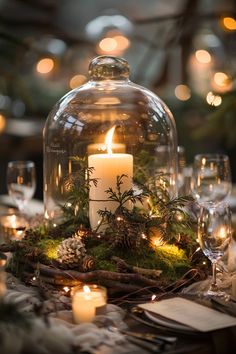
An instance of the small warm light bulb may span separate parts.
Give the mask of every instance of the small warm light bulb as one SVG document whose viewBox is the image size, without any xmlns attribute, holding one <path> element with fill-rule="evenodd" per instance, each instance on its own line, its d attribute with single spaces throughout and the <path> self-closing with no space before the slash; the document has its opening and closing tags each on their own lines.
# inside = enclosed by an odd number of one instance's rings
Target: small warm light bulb
<svg viewBox="0 0 236 354">
<path fill-rule="evenodd" d="M 6 119 L 4 115 L 0 114 L 0 133 L 4 131 L 6 124 Z"/>
<path fill-rule="evenodd" d="M 108 154 L 112 154 L 112 141 L 114 133 L 116 126 L 113 126 L 107 133 L 106 135 L 105 142 L 106 149 Z"/>
<path fill-rule="evenodd" d="M 142 238 L 143 239 L 147 239 L 147 236 L 143 233 L 141 234 Z"/>
<path fill-rule="evenodd" d="M 155 301 L 155 300 L 157 296 L 154 294 L 153 296 L 152 294 L 151 301 Z"/>
<path fill-rule="evenodd" d="M 54 60 L 50 58 L 44 58 L 40 60 L 39 60 L 36 67 L 37 72 L 41 74 L 46 74 L 52 71 L 55 65 L 54 62 Z"/>
<path fill-rule="evenodd" d="M 117 42 L 114 38 L 108 37 L 104 38 L 99 42 L 99 47 L 103 52 L 107 52 L 108 53 L 114 51 L 117 47 Z"/>
<path fill-rule="evenodd" d="M 176 216 L 176 217 L 178 221 L 182 221 L 183 219 L 183 215 L 179 214 Z"/>
<path fill-rule="evenodd" d="M 223 23 L 224 28 L 230 31 L 232 31 L 236 30 L 236 20 L 232 17 L 224 17 L 222 21 Z"/>
<path fill-rule="evenodd" d="M 118 51 L 123 51 L 127 49 L 130 45 L 130 43 L 129 39 L 122 35 L 117 35 L 112 38 L 116 41 L 116 46 Z"/>
<path fill-rule="evenodd" d="M 67 286 L 64 286 L 66 287 L 63 287 L 63 289 L 67 294 L 70 290 L 71 289 Z"/>
<path fill-rule="evenodd" d="M 214 80 L 216 84 L 220 86 L 224 86 L 228 84 L 229 79 L 228 75 L 222 72 L 218 72 L 214 74 Z"/>
<path fill-rule="evenodd" d="M 70 79 L 69 84 L 70 88 L 73 89 L 82 85 L 87 81 L 87 77 L 85 75 L 79 74 L 74 76 Z"/>
<path fill-rule="evenodd" d="M 217 95 L 214 95 L 211 91 L 209 92 L 208 93 L 206 97 L 206 100 L 208 104 L 213 106 L 217 106 L 221 105 L 222 101 L 222 100 L 221 96 Z"/>
<path fill-rule="evenodd" d="M 209 52 L 205 50 L 198 50 L 195 52 L 195 56 L 197 60 L 201 63 L 206 64 L 211 62 L 211 56 Z"/>
<path fill-rule="evenodd" d="M 182 85 L 177 85 L 175 89 L 175 95 L 179 100 L 183 101 L 187 101 L 191 96 L 191 92 L 188 86 L 186 85 L 180 84 Z"/>
</svg>

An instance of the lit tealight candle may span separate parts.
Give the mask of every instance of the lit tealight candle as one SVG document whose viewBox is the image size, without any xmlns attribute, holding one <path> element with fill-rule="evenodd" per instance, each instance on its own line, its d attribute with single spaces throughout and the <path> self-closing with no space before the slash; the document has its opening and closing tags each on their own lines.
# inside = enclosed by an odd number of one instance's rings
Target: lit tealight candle
<svg viewBox="0 0 236 354">
<path fill-rule="evenodd" d="M 105 310 L 106 302 L 106 289 L 102 287 L 95 285 L 85 285 L 83 286 L 79 286 L 73 289 L 72 294 L 72 305 L 73 315 L 75 323 L 79 323 L 90 322 L 94 319 L 95 316 Z"/>
<path fill-rule="evenodd" d="M 106 191 L 111 188 L 116 191 L 117 176 L 125 175 L 128 177 L 123 179 L 121 187 L 122 192 L 126 191 L 132 188 L 133 168 L 133 157 L 131 154 L 121 153 L 113 153 L 112 148 L 112 139 L 115 128 L 115 126 L 108 131 L 105 142 L 107 153 L 101 154 L 93 154 L 88 157 L 88 166 L 94 169 L 90 177 L 97 180 L 97 185 L 91 184 L 89 196 L 90 197 L 89 210 L 89 216 L 92 229 L 94 229 L 100 224 L 100 217 L 97 211 L 106 209 L 114 212 L 117 206 L 118 206 L 116 202 L 108 199 L 108 195 Z"/>
<path fill-rule="evenodd" d="M 29 225 L 26 219 L 25 218 L 17 215 L 11 214 L 13 215 L 7 215 L 1 216 L 0 221 L 0 228 L 2 232 L 4 239 L 5 242 L 8 242 L 10 240 L 20 240 L 23 238 L 25 230 Z"/>
</svg>

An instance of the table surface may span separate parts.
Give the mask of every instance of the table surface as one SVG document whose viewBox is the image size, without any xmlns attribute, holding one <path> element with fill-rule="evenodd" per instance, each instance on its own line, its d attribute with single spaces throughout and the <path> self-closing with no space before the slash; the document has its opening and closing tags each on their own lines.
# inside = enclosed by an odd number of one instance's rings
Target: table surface
<svg viewBox="0 0 236 354">
<path fill-rule="evenodd" d="M 163 352 L 167 354 L 205 354 L 232 354 L 236 352 L 236 327 L 215 331 L 207 335 L 202 336 L 196 335 L 178 335 L 178 340 L 176 345 L 173 349 Z M 100 347 L 99 349 L 95 351 L 95 354 L 145 354 L 151 352 L 138 347 L 130 343 L 126 346 L 118 346 L 112 349 L 105 346 Z M 159 331 L 139 323 L 131 318 L 127 318 L 127 323 L 130 329 L 139 332 L 159 333 Z M 43 212 L 43 204 L 41 201 L 31 200 L 29 210 L 34 214 Z M 0 196 L 0 213 L 5 213 L 11 205 L 11 201 L 8 196 Z"/>
</svg>

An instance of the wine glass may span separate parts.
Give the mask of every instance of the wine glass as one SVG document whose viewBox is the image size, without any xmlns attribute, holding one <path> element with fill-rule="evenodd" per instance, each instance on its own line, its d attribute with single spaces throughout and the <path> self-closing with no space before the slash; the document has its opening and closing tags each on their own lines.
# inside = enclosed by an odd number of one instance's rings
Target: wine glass
<svg viewBox="0 0 236 354">
<path fill-rule="evenodd" d="M 180 195 L 182 194 L 183 196 L 184 182 L 184 170 L 186 166 L 186 162 L 185 149 L 183 146 L 179 146 L 177 147 L 178 165 L 178 179 L 177 177 L 178 185 L 178 190 Z"/>
<path fill-rule="evenodd" d="M 201 203 L 198 220 L 198 240 L 201 248 L 204 254 L 208 257 L 212 264 L 212 268 L 213 272 L 212 282 L 208 291 L 203 295 L 212 296 L 216 296 L 227 297 L 226 293 L 219 290 L 216 280 L 216 265 L 219 260 L 223 257 L 228 249 L 229 244 L 231 239 L 232 230 L 231 225 L 231 213 L 228 205 L 224 202 L 216 204 L 211 203 Z"/>
<path fill-rule="evenodd" d="M 193 168 L 193 172 L 191 184 L 192 193 L 198 202 L 212 202 L 217 203 L 222 201 L 227 198 L 231 191 L 232 185 L 229 159 L 227 155 L 219 154 L 200 154 L 195 156 Z"/>
<path fill-rule="evenodd" d="M 35 192 L 36 186 L 36 179 L 35 166 L 34 162 L 30 161 L 12 161 L 8 163 L 7 172 L 7 186 L 9 195 L 12 197 L 18 208 L 21 213 L 25 210 L 26 206 L 31 198 L 32 198 Z"/>
</svg>

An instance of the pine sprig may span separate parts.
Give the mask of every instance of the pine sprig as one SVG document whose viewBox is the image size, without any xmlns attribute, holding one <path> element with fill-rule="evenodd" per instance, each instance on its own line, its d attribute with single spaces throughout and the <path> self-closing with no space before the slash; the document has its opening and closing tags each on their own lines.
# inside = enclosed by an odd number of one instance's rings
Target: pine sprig
<svg viewBox="0 0 236 354">
<path fill-rule="evenodd" d="M 134 204 L 138 202 L 143 203 L 143 200 L 146 196 L 145 192 L 141 192 L 137 194 L 135 192 L 132 188 L 123 192 L 121 190 L 123 184 L 123 180 L 124 178 L 128 178 L 128 176 L 124 174 L 120 175 L 122 176 L 117 176 L 116 183 L 116 191 L 115 191 L 111 188 L 109 188 L 105 191 L 108 195 L 108 199 L 109 199 L 118 203 L 118 205 L 117 209 L 121 209 L 128 202 L 132 202 L 130 203 Z"/>
<path fill-rule="evenodd" d="M 118 204 L 114 212 L 106 209 L 98 212 L 102 219 L 101 225 L 107 225 L 106 233 L 111 234 L 110 239 L 113 246 L 137 247 L 141 244 L 143 236 L 147 240 L 150 235 L 150 231 L 153 227 L 158 229 L 160 234 L 166 240 L 174 240 L 178 237 L 175 233 L 175 225 L 181 226 L 183 230 L 190 226 L 190 219 L 184 208 L 187 203 L 193 200 L 191 196 L 183 196 L 176 198 L 171 198 L 167 190 L 167 185 L 161 174 L 161 181 L 149 183 L 149 186 L 139 186 L 138 193 L 133 189 L 122 192 L 123 179 L 128 177 L 125 175 L 117 176 L 116 186 L 116 190 L 111 188 L 107 189 L 108 198 Z M 134 240 L 134 233 L 136 233 L 136 240 Z M 140 202 L 139 207 L 134 205 Z M 132 209 L 127 207 L 132 205 Z"/>
<path fill-rule="evenodd" d="M 91 185 L 97 186 L 98 180 L 91 177 L 91 176 L 95 168 L 91 167 L 87 167 L 82 159 L 74 157 L 78 163 L 78 172 L 72 174 L 68 177 L 67 182 L 67 199 L 65 204 L 61 207 L 65 218 L 70 224 L 74 224 L 83 225 L 89 227 L 88 211 L 89 207 L 89 192 Z"/>
</svg>

